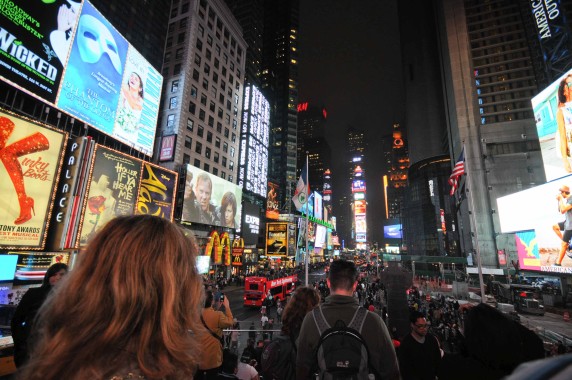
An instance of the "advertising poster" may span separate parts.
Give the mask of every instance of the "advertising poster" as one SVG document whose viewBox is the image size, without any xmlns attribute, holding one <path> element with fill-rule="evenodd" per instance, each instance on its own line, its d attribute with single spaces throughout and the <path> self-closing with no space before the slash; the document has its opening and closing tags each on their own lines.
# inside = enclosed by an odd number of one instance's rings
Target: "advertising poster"
<svg viewBox="0 0 572 380">
<path fill-rule="evenodd" d="M 288 256 L 293 257 L 295 256 L 296 250 L 296 242 L 297 244 L 296 235 L 296 224 L 292 223 L 288 223 Z"/>
<path fill-rule="evenodd" d="M 137 201 L 135 214 L 155 215 L 172 221 L 173 219 L 175 193 L 178 176 L 176 172 L 170 171 L 161 167 L 144 162 Z"/>
<path fill-rule="evenodd" d="M 267 193 L 267 199 L 266 218 L 269 219 L 278 220 L 280 212 L 279 211 L 278 197 L 279 189 L 279 185 L 272 182 L 268 182 Z"/>
<path fill-rule="evenodd" d="M 95 233 L 109 221 L 118 215 L 130 215 L 134 213 L 137 196 L 137 191 L 140 179 L 142 162 L 129 156 L 103 147 L 97 146 L 83 219 L 80 237 L 80 245 L 86 245 Z"/>
<path fill-rule="evenodd" d="M 108 135 L 112 135 L 121 89 L 123 74 L 128 47 L 128 43 L 112 26 L 89 2 L 85 2 L 79 19 L 75 36 L 58 100 L 57 107 L 70 114 L 94 126 Z"/>
<path fill-rule="evenodd" d="M 572 188 L 572 176 L 568 176 L 558 180 L 497 199 L 498 211 L 502 233 L 516 232 L 516 241 L 521 269 L 560 273 L 572 273 L 572 257 L 565 254 L 559 266 L 553 264 L 558 264 L 559 254 L 562 240 L 554 230 L 554 226 L 565 220 L 565 215 L 559 212 L 558 198 L 571 195 L 561 193 L 561 189 Z"/>
<path fill-rule="evenodd" d="M 364 200 L 356 200 L 354 203 L 355 216 L 356 215 L 365 215 L 366 213 L 366 201 Z"/>
<path fill-rule="evenodd" d="M 126 62 L 123 71 L 123 79 L 121 83 L 120 94 L 112 136 L 117 139 L 148 155 L 152 155 L 161 93 L 162 77 L 136 49 L 129 45 Z"/>
<path fill-rule="evenodd" d="M 187 165 L 187 171 L 183 204 L 183 208 L 181 220 L 186 222 L 190 222 L 240 229 L 242 194 L 242 189 L 236 185 L 217 176 L 211 174 L 191 165 Z"/>
<path fill-rule="evenodd" d="M 288 243 L 287 239 L 288 229 L 288 223 L 267 223 L 266 254 L 268 256 L 286 256 L 288 253 Z"/>
<path fill-rule="evenodd" d="M 553 180 L 568 175 L 572 172 L 572 89 L 569 89 L 568 83 L 572 84 L 572 69 L 554 82 L 532 99 L 532 105 L 536 123 L 545 173 L 547 181 Z"/>
<path fill-rule="evenodd" d="M 62 132 L 49 129 L 10 114 L 0 111 L 0 179 L 0 211 L 0 247 L 17 247 L 31 249 L 43 249 L 45 242 L 45 231 L 48 226 L 53 197 L 60 171 L 66 139 L 66 135 Z"/>
<path fill-rule="evenodd" d="M 34 284 L 38 284 L 42 282 L 48 268 L 52 265 L 58 263 L 68 264 L 69 260 L 69 253 L 57 252 L 53 253 L 49 252 L 36 253 L 26 252 L 8 252 L 8 254 L 18 256 L 14 280 L 14 285 Z"/>
<path fill-rule="evenodd" d="M 244 222 L 241 229 L 242 236 L 246 245 L 253 245 L 257 244 L 260 230 L 260 208 L 256 205 L 248 202 L 244 202 L 243 206 Z"/>
<path fill-rule="evenodd" d="M 82 1 L 61 0 L 41 1 L 12 0 L 0 2 L 0 77 L 21 89 L 54 104 L 65 67 L 75 27 L 77 23 Z"/>
</svg>

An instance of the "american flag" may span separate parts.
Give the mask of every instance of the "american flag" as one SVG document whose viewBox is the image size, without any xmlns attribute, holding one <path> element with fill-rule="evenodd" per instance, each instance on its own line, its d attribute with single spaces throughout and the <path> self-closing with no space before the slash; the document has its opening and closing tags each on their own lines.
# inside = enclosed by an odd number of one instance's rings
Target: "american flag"
<svg viewBox="0 0 572 380">
<path fill-rule="evenodd" d="M 451 186 L 450 195 L 453 196 L 458 187 L 460 180 L 461 176 L 465 174 L 465 165 L 464 146 L 450 176 L 448 181 Z"/>
</svg>

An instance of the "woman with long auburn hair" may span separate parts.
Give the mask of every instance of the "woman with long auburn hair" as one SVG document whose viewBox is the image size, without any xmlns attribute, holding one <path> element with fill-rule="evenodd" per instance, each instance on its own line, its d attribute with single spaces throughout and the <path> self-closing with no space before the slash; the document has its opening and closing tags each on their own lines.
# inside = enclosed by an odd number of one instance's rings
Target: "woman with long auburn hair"
<svg viewBox="0 0 572 380">
<path fill-rule="evenodd" d="M 204 299 L 201 279 L 195 267 L 197 248 L 193 238 L 186 237 L 181 229 L 165 219 L 147 215 L 117 217 L 105 225 L 80 255 L 78 264 L 48 298 L 40 311 L 37 326 L 38 342 L 31 354 L 30 360 L 19 373 L 19 379 L 191 379 L 196 367 L 197 346 L 194 332 L 202 331 L 199 315 Z"/>
</svg>

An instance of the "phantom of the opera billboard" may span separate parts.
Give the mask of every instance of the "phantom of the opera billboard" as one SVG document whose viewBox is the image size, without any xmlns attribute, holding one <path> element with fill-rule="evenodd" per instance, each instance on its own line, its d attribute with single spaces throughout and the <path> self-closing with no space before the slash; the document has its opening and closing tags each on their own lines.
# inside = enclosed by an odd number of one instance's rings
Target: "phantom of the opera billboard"
<svg viewBox="0 0 572 380">
<path fill-rule="evenodd" d="M 546 178 L 549 181 L 568 175 L 572 172 L 572 91 L 568 90 L 568 85 L 572 86 L 572 69 L 554 82 L 532 99 L 532 105 L 535 117 L 537 129 Z"/>
<path fill-rule="evenodd" d="M 242 194 L 242 189 L 238 186 L 234 184 L 191 165 L 187 165 L 185 192 L 183 202 L 183 208 L 181 220 L 185 222 L 198 223 L 232 228 L 240 230 Z"/>
<path fill-rule="evenodd" d="M 162 82 L 162 77 L 114 28 L 88 1 L 58 0 L 35 2 L 15 0 L 1 3 L 0 14 L 0 78 L 22 90 L 53 105 L 110 136 L 148 155 L 152 155 Z"/>
<path fill-rule="evenodd" d="M 6 112 L 0 111 L 0 179 L 0 210 L 0 248 L 37 249 L 41 251 L 44 247 L 53 201 L 54 194 L 60 173 L 66 141 L 66 134 Z"/>
<path fill-rule="evenodd" d="M 561 213 L 558 199 L 563 197 L 561 190 L 567 190 L 562 186 L 567 186 L 569 191 L 572 186 L 572 176 L 567 176 L 558 180 L 513 194 L 498 198 L 497 203 L 502 233 L 515 233 L 515 240 L 521 269 L 558 273 L 572 273 L 572 258 L 566 254 L 560 260 L 561 237 L 556 233 L 555 226 L 563 230 L 564 225 L 557 225 L 565 220 L 565 216 Z M 566 199 L 560 203 L 566 204 Z"/>
</svg>

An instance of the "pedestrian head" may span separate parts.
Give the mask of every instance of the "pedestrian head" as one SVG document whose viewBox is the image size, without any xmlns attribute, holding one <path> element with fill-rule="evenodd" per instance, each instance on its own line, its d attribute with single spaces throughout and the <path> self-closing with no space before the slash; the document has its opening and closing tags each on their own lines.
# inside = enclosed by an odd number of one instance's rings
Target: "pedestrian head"
<svg viewBox="0 0 572 380">
<path fill-rule="evenodd" d="M 427 321 L 424 315 L 421 312 L 415 311 L 410 314 L 410 324 L 412 331 L 412 333 L 418 337 L 423 337 L 427 334 L 429 326 Z"/>
<path fill-rule="evenodd" d="M 203 297 L 202 285 L 195 266 L 197 249 L 193 239 L 186 236 L 180 228 L 166 219 L 148 215 L 119 216 L 107 223 L 80 254 L 77 265 L 61 286 L 56 287 L 38 314 L 37 334 L 38 339 L 28 365 L 22 369 L 21 376 L 26 379 L 54 379 L 109 378 L 128 375 L 124 371 L 134 368 L 146 378 L 191 378 L 196 365 L 196 344 L 189 330 L 200 331 L 199 313 Z"/>
<path fill-rule="evenodd" d="M 330 266 L 327 283 L 333 294 L 340 291 L 347 292 L 352 292 L 356 289 L 358 274 L 357 269 L 353 261 L 341 260 L 335 260 Z"/>
<path fill-rule="evenodd" d="M 53 286 L 62 279 L 62 277 L 66 275 L 68 271 L 68 266 L 64 263 L 57 263 L 50 266 L 46 272 L 42 284 L 42 288 Z"/>
<path fill-rule="evenodd" d="M 303 286 L 296 289 L 283 311 L 282 320 L 282 331 L 285 335 L 294 336 L 298 335 L 302 322 L 306 314 L 312 310 L 320 301 L 320 296 L 317 290 L 310 287 Z"/>
</svg>

